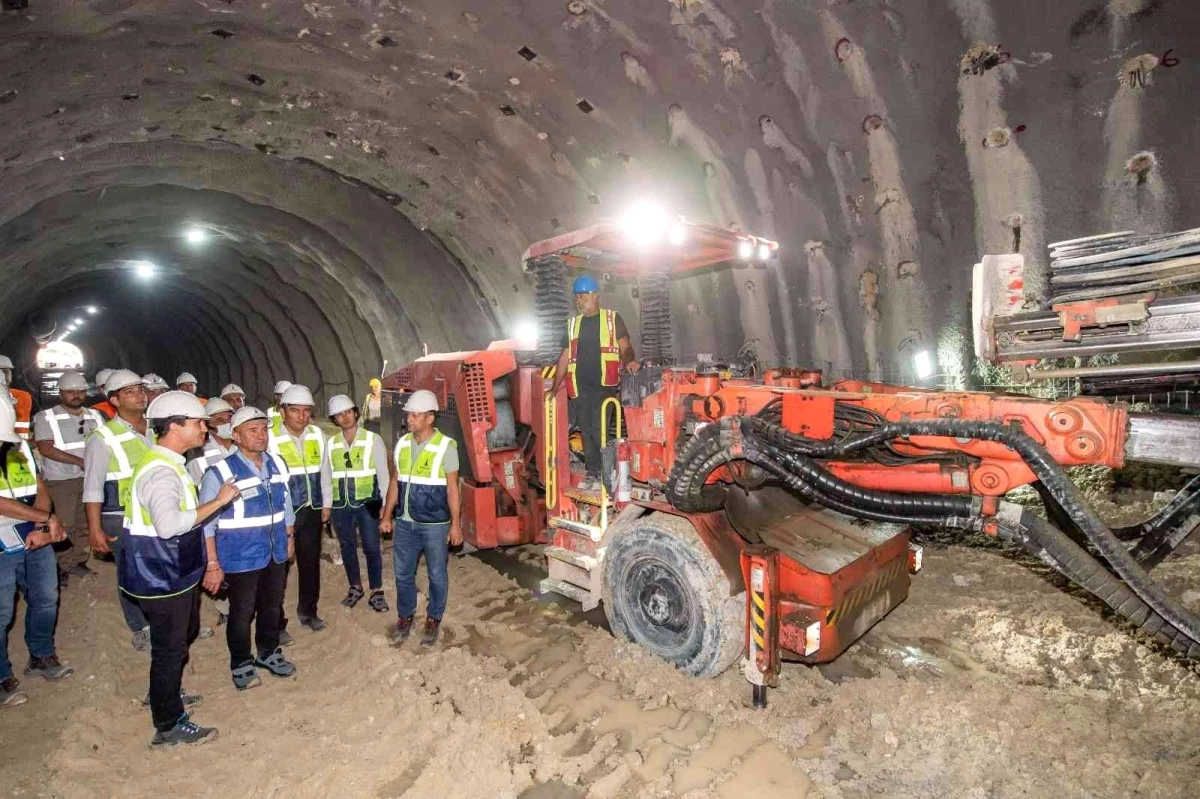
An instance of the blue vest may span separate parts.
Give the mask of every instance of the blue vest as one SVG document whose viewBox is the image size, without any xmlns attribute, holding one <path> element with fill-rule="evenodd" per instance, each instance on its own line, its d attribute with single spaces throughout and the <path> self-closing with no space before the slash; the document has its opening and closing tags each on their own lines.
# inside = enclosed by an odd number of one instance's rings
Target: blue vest
<svg viewBox="0 0 1200 799">
<path fill-rule="evenodd" d="M 269 481 L 265 484 L 237 452 L 216 463 L 209 471 L 216 471 L 223 483 L 233 479 L 242 494 L 218 516 L 215 546 L 222 569 L 228 573 L 248 572 L 266 567 L 272 558 L 278 563 L 287 562 L 287 533 L 285 521 L 288 475 L 287 465 L 277 456 L 262 453 Z"/>
<path fill-rule="evenodd" d="M 207 556 L 201 527 L 197 526 L 181 535 L 165 539 L 158 536 L 148 509 L 142 505 L 137 495 L 138 486 L 146 474 L 155 469 L 172 469 L 182 484 L 179 510 L 195 510 L 198 506 L 197 489 L 183 465 L 175 463 L 156 450 L 148 450 L 134 472 L 129 503 L 126 508 L 117 563 L 119 588 L 128 595 L 140 598 L 154 598 L 174 596 L 195 587 L 201 580 L 206 566 Z"/>
<path fill-rule="evenodd" d="M 445 524 L 451 521 L 448 497 L 448 477 L 443 465 L 444 454 L 452 447 L 456 447 L 456 441 L 435 429 L 433 435 L 427 442 L 419 457 L 414 461 L 412 455 L 415 448 L 415 442 L 411 433 L 406 434 L 397 442 L 393 456 L 398 484 L 398 498 L 395 514 L 396 518 L 402 518 L 406 506 L 412 520 L 419 524 Z"/>
</svg>

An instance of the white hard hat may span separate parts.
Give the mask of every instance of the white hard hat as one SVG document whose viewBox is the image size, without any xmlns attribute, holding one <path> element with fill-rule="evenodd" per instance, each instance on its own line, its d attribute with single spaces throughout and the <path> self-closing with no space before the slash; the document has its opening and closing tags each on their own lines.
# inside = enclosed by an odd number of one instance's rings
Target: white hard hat
<svg viewBox="0 0 1200 799">
<path fill-rule="evenodd" d="M 231 395 L 236 395 L 245 396 L 245 392 L 240 387 L 235 384 L 230 384 L 221 389 L 219 396 L 223 397 Z"/>
<path fill-rule="evenodd" d="M 289 380 L 280 380 L 275 385 L 273 393 L 276 395 L 281 395 L 294 385 Z"/>
<path fill-rule="evenodd" d="M 110 377 L 114 370 L 105 368 L 96 372 L 95 377 L 95 383 L 97 387 L 103 389 L 106 387 L 109 376 Z"/>
<path fill-rule="evenodd" d="M 148 373 L 141 378 L 147 389 L 154 390 L 166 390 L 168 386 L 165 380 L 160 376 L 154 373 Z"/>
<path fill-rule="evenodd" d="M 197 380 L 191 373 L 185 372 L 179 375 L 175 381 L 175 385 L 178 386 L 185 383 L 197 383 Z"/>
<path fill-rule="evenodd" d="M 338 414 L 356 407 L 354 402 L 346 395 L 341 394 L 331 397 L 328 401 L 328 415 L 332 417 Z"/>
<path fill-rule="evenodd" d="M 234 412 L 231 422 L 231 428 L 236 429 L 242 424 L 250 421 L 259 420 L 268 420 L 267 414 L 256 407 L 250 406 L 244 406 Z"/>
<path fill-rule="evenodd" d="M 208 400 L 204 407 L 206 416 L 210 418 L 218 413 L 229 412 L 235 410 L 224 399 L 217 397 Z"/>
<path fill-rule="evenodd" d="M 86 379 L 80 374 L 76 372 L 65 372 L 60 377 L 58 381 L 58 391 L 85 391 L 89 388 Z"/>
<path fill-rule="evenodd" d="M 9 357 L 5 355 L 0 355 L 0 369 L 14 369 L 13 363 Z"/>
<path fill-rule="evenodd" d="M 424 412 L 435 412 L 439 411 L 437 398 L 432 391 L 426 390 L 418 390 L 412 394 L 406 403 L 403 410 L 407 412 L 419 413 Z"/>
<path fill-rule="evenodd" d="M 175 417 L 208 420 L 204 407 L 195 395 L 181 391 L 167 391 L 152 401 L 146 411 L 146 419 L 159 420 Z"/>
<path fill-rule="evenodd" d="M 141 377 L 132 371 L 125 369 L 119 369 L 110 372 L 108 377 L 104 384 L 104 389 L 106 394 L 112 394 L 125 388 L 136 385 L 143 385 L 143 381 Z"/>
<path fill-rule="evenodd" d="M 14 405 L 6 398 L 0 399 L 0 442 L 19 443 L 22 439 L 16 434 L 15 429 L 16 416 Z"/>
<path fill-rule="evenodd" d="M 311 406 L 315 404 L 310 390 L 305 386 L 293 384 L 283 392 L 280 404 L 285 405 Z"/>
</svg>

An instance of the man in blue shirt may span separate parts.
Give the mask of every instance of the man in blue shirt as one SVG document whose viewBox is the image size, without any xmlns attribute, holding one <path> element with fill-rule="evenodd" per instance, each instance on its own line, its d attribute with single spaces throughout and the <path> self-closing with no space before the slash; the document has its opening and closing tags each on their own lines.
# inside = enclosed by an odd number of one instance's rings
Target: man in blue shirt
<svg viewBox="0 0 1200 799">
<path fill-rule="evenodd" d="M 268 414 L 249 405 L 234 412 L 230 423 L 236 451 L 207 470 L 203 478 L 199 495 L 201 504 L 218 495 L 222 485 L 232 481 L 240 491 L 238 498 L 203 527 L 208 560 L 203 581 L 204 588 L 215 595 L 224 584 L 228 589 L 229 610 L 226 630 L 232 680 L 240 691 L 262 685 L 257 668 L 265 668 L 276 677 L 293 676 L 297 668 L 283 655 L 280 645 L 280 623 L 286 574 L 285 565 L 294 553 L 294 514 L 288 488 L 288 468 L 281 458 L 268 452 Z M 254 644 L 258 655 L 251 654 L 250 623 L 256 619 Z"/>
</svg>

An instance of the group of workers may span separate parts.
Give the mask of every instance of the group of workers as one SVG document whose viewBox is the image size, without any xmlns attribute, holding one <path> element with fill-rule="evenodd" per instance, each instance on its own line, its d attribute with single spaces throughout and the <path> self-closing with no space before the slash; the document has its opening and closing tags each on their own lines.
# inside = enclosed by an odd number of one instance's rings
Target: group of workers
<svg viewBox="0 0 1200 799">
<path fill-rule="evenodd" d="M 329 522 L 338 539 L 349 586 L 343 606 L 353 608 L 370 592 L 366 605 L 380 614 L 390 610 L 383 589 L 380 533 L 392 533 L 398 617 L 391 638 L 398 647 L 411 637 L 417 605 L 416 573 L 421 553 L 427 559 L 429 594 L 420 645 L 435 646 L 448 597 L 448 546 L 460 544 L 457 442 L 436 430 L 437 399 L 430 391 L 414 392 L 405 406 L 407 430 L 389 455 L 380 431 L 380 385 L 376 379 L 362 405 L 374 418 L 363 420 L 360 405 L 345 395 L 331 396 L 325 410 L 336 431 L 326 435 L 312 420 L 314 399 L 309 388 L 282 380 L 274 386 L 275 404 L 266 411 L 245 404 L 245 391 L 230 384 L 211 400 L 198 397 L 196 377 L 181 373 L 172 391 L 159 376 L 118 369 L 96 373 L 103 400 L 87 407 L 89 386 L 82 374 L 66 372 L 58 380 L 59 403 L 33 416 L 33 432 L 38 458 L 19 430 L 16 394 L 0 401 L 0 709 L 27 702 L 8 658 L 7 638 L 18 590 L 26 599 L 25 637 L 30 657 L 23 676 L 59 680 L 74 670 L 57 657 L 54 640 L 59 591 L 72 577 L 89 576 L 88 555 L 115 559 L 120 607 L 135 649 L 151 653 L 148 704 L 155 729 L 152 747 L 201 742 L 214 738 L 217 730 L 196 724 L 189 713 L 201 698 L 183 691 L 182 677 L 193 641 L 213 633 L 200 624 L 202 594 L 212 598 L 218 626 L 225 625 L 232 683 L 241 691 L 262 685 L 261 671 L 282 678 L 297 673 L 282 648 L 293 643 L 284 606 L 286 578 L 294 561 L 297 574 L 296 613 L 300 626 L 318 633 L 328 625 L 318 614 L 322 528 Z M 367 562 L 367 585 L 363 586 L 358 557 L 359 543 Z"/>
<path fill-rule="evenodd" d="M 0 403 L 0 709 L 25 702 L 6 652 L 17 589 L 26 600 L 25 637 L 30 657 L 23 674 L 57 681 L 73 672 L 55 653 L 54 636 L 59 590 L 73 576 L 87 576 L 87 555 L 115 555 L 120 606 L 135 649 L 151 651 L 148 704 L 155 729 L 152 747 L 205 742 L 217 731 L 192 722 L 190 711 L 201 699 L 182 690 L 181 680 L 193 641 L 213 634 L 200 623 L 201 594 L 211 596 L 219 625 L 225 624 L 232 682 L 241 691 L 262 685 L 261 670 L 280 678 L 297 673 L 282 649 L 293 643 L 284 609 L 285 586 L 293 561 L 298 572 L 296 613 L 300 626 L 317 633 L 328 626 L 318 614 L 322 528 L 329 522 L 338 538 L 349 589 L 341 605 L 352 609 L 364 598 L 376 613 L 390 610 L 383 589 L 380 533 L 391 533 L 397 612 L 391 643 L 402 646 L 412 633 L 417 603 L 415 576 L 421 555 L 426 559 L 429 587 L 421 646 L 435 645 L 448 598 L 448 547 L 462 544 L 457 442 L 437 429 L 438 398 L 428 390 L 412 392 L 405 406 L 407 429 L 389 455 L 380 431 L 380 383 L 376 379 L 361 406 L 343 394 L 328 399 L 327 416 L 337 430 L 328 435 L 312 422 L 313 396 L 307 387 L 280 380 L 273 389 L 275 404 L 266 411 L 245 404 L 245 391 L 232 383 L 207 402 L 197 395 L 198 380 L 185 371 L 171 391 L 162 377 L 119 369 L 96 373 L 103 400 L 85 408 L 89 385 L 82 375 L 68 372 L 59 378 L 59 404 L 35 415 L 33 428 L 38 460 L 24 438 L 32 402 L 14 388 Z M 600 307 L 597 281 L 585 274 L 572 285 L 579 314 L 569 319 L 551 394 L 566 384 L 574 421 L 582 432 L 588 480 L 601 476 L 602 403 L 618 393 L 622 372 L 640 368 L 620 314 Z M 0 379 L 12 386 L 12 362 L 0 355 Z M 368 565 L 365 588 L 357 556 L 360 544 Z"/>
</svg>

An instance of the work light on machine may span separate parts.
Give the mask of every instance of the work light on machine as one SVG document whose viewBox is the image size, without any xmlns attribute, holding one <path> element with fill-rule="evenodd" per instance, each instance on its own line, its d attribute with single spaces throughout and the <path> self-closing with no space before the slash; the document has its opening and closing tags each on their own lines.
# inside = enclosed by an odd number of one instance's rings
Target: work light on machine
<svg viewBox="0 0 1200 799">
<path fill-rule="evenodd" d="M 651 246 L 660 241 L 672 226 L 670 218 L 661 206 L 651 203 L 638 203 L 628 209 L 619 221 L 619 226 L 624 235 L 636 246 L 645 247 Z M 670 235 L 674 238 L 675 232 L 671 228 Z"/>
</svg>

